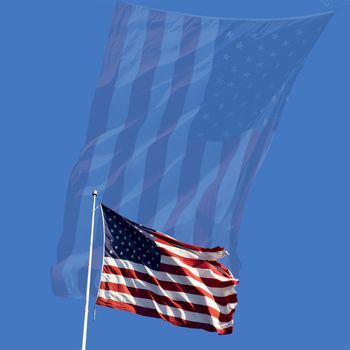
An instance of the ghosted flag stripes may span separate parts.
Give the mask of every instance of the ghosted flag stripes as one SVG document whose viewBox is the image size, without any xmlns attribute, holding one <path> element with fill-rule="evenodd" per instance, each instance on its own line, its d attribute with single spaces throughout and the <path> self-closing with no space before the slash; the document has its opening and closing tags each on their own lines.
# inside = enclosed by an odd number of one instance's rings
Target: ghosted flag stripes
<svg viewBox="0 0 350 350">
<path fill-rule="evenodd" d="M 235 275 L 239 267 L 236 245 L 245 201 L 256 174 L 267 152 L 292 86 L 307 56 L 330 18 L 330 13 L 303 17 L 274 19 L 225 19 L 187 15 L 119 2 L 114 15 L 101 74 L 92 104 L 85 145 L 71 173 L 66 200 L 63 232 L 57 250 L 57 263 L 52 270 L 53 292 L 58 295 L 81 297 L 84 288 L 88 247 L 85 234 L 90 229 L 86 215 L 90 209 L 90 194 L 93 189 L 98 189 L 103 202 L 126 217 L 150 227 L 157 227 L 178 240 L 201 246 L 225 246 L 231 251 L 230 259 L 224 258 L 224 264 L 231 264 Z"/>
<path fill-rule="evenodd" d="M 103 262 L 100 285 L 96 302 L 99 305 L 124 310 L 146 316 L 160 318 L 178 326 L 203 329 L 209 331 L 214 331 L 220 334 L 228 334 L 233 332 L 233 315 L 237 302 L 235 287 L 238 283 L 227 268 L 216 260 L 226 255 L 224 249 L 220 247 L 209 249 L 186 244 L 161 233 L 133 222 L 121 216 L 105 206 L 101 205 L 102 210 L 105 242 Z"/>
</svg>

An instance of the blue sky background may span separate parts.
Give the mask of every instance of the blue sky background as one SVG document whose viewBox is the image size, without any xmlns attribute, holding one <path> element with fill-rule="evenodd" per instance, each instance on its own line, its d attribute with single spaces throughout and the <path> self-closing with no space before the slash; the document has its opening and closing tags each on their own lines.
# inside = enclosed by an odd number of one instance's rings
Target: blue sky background
<svg viewBox="0 0 350 350">
<path fill-rule="evenodd" d="M 346 338 L 348 307 L 346 279 L 348 273 L 346 225 L 346 166 L 349 106 L 348 100 L 349 92 L 349 27 L 350 1 L 293 0 L 276 1 L 268 0 L 134 0 L 134 3 L 197 14 L 233 17 L 276 17 L 304 15 L 332 10 L 336 13 L 309 57 L 296 82 L 268 156 L 255 181 L 247 202 L 238 248 L 243 266 L 238 289 L 239 304 L 235 319 L 237 331 L 229 337 L 176 327 L 161 321 L 114 310 L 99 308 L 96 322 L 89 324 L 88 349 L 206 349 L 221 348 L 242 350 L 283 349 L 346 349 L 350 344 Z M 0 349 L 75 349 L 80 348 L 84 301 L 54 298 L 50 289 L 49 268 L 55 261 L 56 247 L 62 227 L 64 201 L 70 171 L 84 142 L 90 105 L 101 65 L 115 0 L 44 1 L 4 0 L 0 4 L 1 80 L 1 187 L 3 200 L 1 206 L 1 297 L 0 318 L 1 326 Z"/>
</svg>

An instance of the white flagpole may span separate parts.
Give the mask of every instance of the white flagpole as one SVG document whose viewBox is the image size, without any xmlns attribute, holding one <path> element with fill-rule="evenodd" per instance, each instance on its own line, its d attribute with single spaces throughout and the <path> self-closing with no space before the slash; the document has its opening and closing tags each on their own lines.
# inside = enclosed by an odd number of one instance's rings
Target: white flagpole
<svg viewBox="0 0 350 350">
<path fill-rule="evenodd" d="M 86 350 L 87 329 L 88 317 L 89 305 L 90 289 L 91 271 L 92 259 L 93 243 L 94 229 L 96 198 L 98 193 L 95 189 L 92 193 L 93 198 L 92 217 L 91 225 L 90 244 L 89 252 L 88 269 L 87 281 L 86 294 L 85 308 L 84 315 L 83 336 L 82 337 L 82 350 Z"/>
</svg>

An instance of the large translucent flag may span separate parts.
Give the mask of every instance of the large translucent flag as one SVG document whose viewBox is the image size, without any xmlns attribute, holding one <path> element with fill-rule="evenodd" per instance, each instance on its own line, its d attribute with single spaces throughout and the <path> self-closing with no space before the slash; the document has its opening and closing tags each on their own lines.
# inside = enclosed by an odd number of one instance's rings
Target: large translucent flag
<svg viewBox="0 0 350 350">
<path fill-rule="evenodd" d="M 84 279 L 86 272 L 92 189 L 99 189 L 99 199 L 115 210 L 135 221 L 171 234 L 177 239 L 195 245 L 229 247 L 231 268 L 236 273 L 240 266 L 236 251 L 238 233 L 245 201 L 251 185 L 268 149 L 294 82 L 307 56 L 331 17 L 330 13 L 294 18 L 270 19 L 223 19 L 186 15 L 122 3 L 117 5 L 113 19 L 101 74 L 92 104 L 86 141 L 71 175 L 66 199 L 63 232 L 58 245 L 57 264 L 52 269 L 52 286 L 55 294 L 80 297 L 85 287 Z"/>
</svg>

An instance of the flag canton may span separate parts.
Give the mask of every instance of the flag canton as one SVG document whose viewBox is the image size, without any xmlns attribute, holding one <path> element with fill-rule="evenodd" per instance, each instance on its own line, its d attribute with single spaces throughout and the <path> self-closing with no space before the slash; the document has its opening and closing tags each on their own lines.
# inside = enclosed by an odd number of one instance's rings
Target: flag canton
<svg viewBox="0 0 350 350">
<path fill-rule="evenodd" d="M 160 265 L 161 253 L 151 236 L 149 230 L 126 219 L 105 206 L 102 206 L 105 225 L 105 256 L 118 259 L 123 259 L 142 264 L 154 270 L 160 270 Z"/>
<path fill-rule="evenodd" d="M 288 85 L 303 64 L 303 59 L 310 50 L 328 19 L 328 16 L 316 16 L 309 19 L 281 20 L 267 22 L 263 21 L 251 21 L 247 24 L 243 21 L 220 21 L 219 32 L 215 45 L 212 70 L 202 107 L 196 116 L 193 131 L 195 137 L 204 137 L 213 141 L 226 141 L 251 128 L 261 115 L 266 106 L 280 102 L 279 94 Z"/>
</svg>

